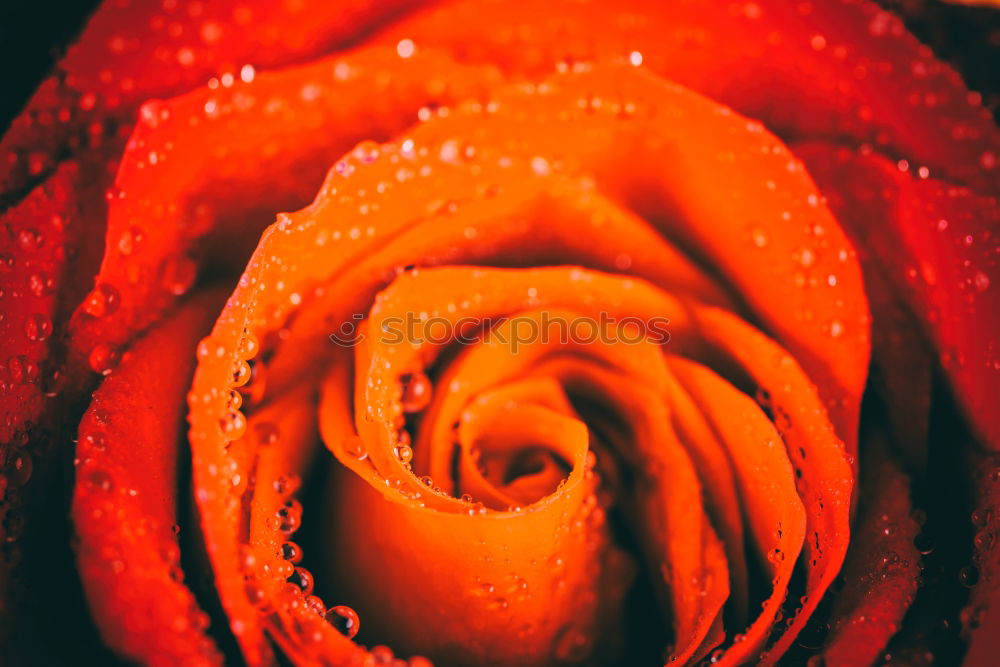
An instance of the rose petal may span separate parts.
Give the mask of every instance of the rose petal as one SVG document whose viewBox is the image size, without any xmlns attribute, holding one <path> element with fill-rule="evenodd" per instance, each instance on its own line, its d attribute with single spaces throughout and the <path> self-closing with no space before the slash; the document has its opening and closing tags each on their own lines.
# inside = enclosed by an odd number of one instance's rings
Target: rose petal
<svg viewBox="0 0 1000 667">
<path fill-rule="evenodd" d="M 50 172 L 66 155 L 93 148 L 130 125 L 135 108 L 148 98 L 176 94 L 214 78 L 216 86 L 238 78 L 253 78 L 254 68 L 273 67 L 307 59 L 333 46 L 348 41 L 413 3 L 354 0 L 333 4 L 325 2 L 278 3 L 255 0 L 218 0 L 211 2 L 136 3 L 102 2 L 79 38 L 59 64 L 59 72 L 46 80 L 0 142 L 0 176 L 4 198 L 14 197 L 34 181 Z"/>
<path fill-rule="evenodd" d="M 116 289 L 122 306 L 100 318 L 88 317 L 84 306 L 73 316 L 73 347 L 77 357 L 85 360 L 96 346 L 122 346 L 193 285 L 201 267 L 241 266 L 260 230 L 276 210 L 306 204 L 333 158 L 364 137 L 383 137 L 402 128 L 422 104 L 472 96 L 486 89 L 492 78 L 488 69 L 451 66 L 448 59 L 433 54 L 401 60 L 394 51 L 376 49 L 337 57 L 287 71 L 257 74 L 251 82 L 240 82 L 221 90 L 201 89 L 165 103 L 149 102 L 140 109 L 140 123 L 131 136 L 115 181 L 115 194 L 109 202 L 106 253 L 94 290 Z M 437 71 L 446 79 L 426 81 L 424 72 Z M 141 236 L 141 241 L 121 243 Z"/>
<path fill-rule="evenodd" d="M 987 445 L 995 449 L 1000 441 L 1000 419 L 991 398 L 1000 390 L 1000 344 L 996 338 L 1000 325 L 1000 301 L 992 296 L 1000 280 L 1000 239 L 994 231 L 1000 221 L 1000 205 L 995 198 L 978 195 L 965 188 L 932 178 L 921 177 L 875 153 L 864 153 L 815 144 L 797 150 L 826 191 L 839 194 L 835 202 L 846 228 L 868 248 L 919 319 L 940 352 L 940 360 L 966 412 Z"/>
<path fill-rule="evenodd" d="M 222 664 L 222 657 L 204 631 L 209 620 L 181 579 L 180 551 L 176 534 L 179 442 L 184 412 L 183 394 L 194 368 L 194 347 L 217 311 L 223 294 L 218 290 L 196 298 L 134 345 L 116 371 L 101 385 L 81 423 L 79 434 L 77 481 L 74 491 L 73 515 L 78 541 L 78 564 L 89 604 L 104 642 L 119 655 L 145 664 Z"/>
<path fill-rule="evenodd" d="M 971 588 L 968 604 L 961 614 L 962 634 L 968 646 L 963 664 L 972 667 L 986 666 L 993 663 L 1000 647 L 997 630 L 1000 626 L 1000 606 L 996 603 L 1000 596 L 1000 574 L 997 570 L 1000 547 L 997 536 L 1000 526 L 1000 514 L 996 511 L 1000 503 L 1000 462 L 995 454 L 970 454 L 968 462 L 973 484 L 973 504 L 975 508 L 970 517 L 975 531 L 972 562 L 959 572 L 959 581 L 964 585 Z"/>
<path fill-rule="evenodd" d="M 784 138 L 842 138 L 855 145 L 865 142 L 987 192 L 996 190 L 1000 173 L 996 165 L 1000 150 L 1000 132 L 978 94 L 968 92 L 957 73 L 939 60 L 907 31 L 899 19 L 873 2 L 849 0 L 819 3 L 758 2 L 732 3 L 722 9 L 713 3 L 689 2 L 654 5 L 638 0 L 581 3 L 571 0 L 545 3 L 545 20 L 539 20 L 535 3 L 476 0 L 431 7 L 386 28 L 376 39 L 393 44 L 408 37 L 419 47 L 445 48 L 466 62 L 488 62 L 515 71 L 547 72 L 555 62 L 586 63 L 624 57 L 764 122 Z"/>
<path fill-rule="evenodd" d="M 911 518 L 910 489 L 909 479 L 887 453 L 885 443 L 877 440 L 885 436 L 875 433 L 865 441 L 866 462 L 862 477 L 862 506 L 842 573 L 846 586 L 838 595 L 831 612 L 832 626 L 822 655 L 827 664 L 862 667 L 874 663 L 899 628 L 916 595 L 921 568 L 921 557 L 913 542 L 921 527 Z"/>
</svg>

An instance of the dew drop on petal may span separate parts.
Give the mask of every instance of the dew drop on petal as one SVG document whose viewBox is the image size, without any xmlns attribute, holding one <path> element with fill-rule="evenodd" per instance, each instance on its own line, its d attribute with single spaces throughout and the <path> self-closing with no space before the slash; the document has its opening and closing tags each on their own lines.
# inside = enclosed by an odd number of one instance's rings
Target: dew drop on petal
<svg viewBox="0 0 1000 667">
<path fill-rule="evenodd" d="M 17 486 L 23 486 L 30 478 L 32 473 L 33 467 L 32 459 L 28 453 L 24 451 L 20 451 L 13 455 L 8 462 L 6 471 L 4 475 L 10 484 Z"/>
<path fill-rule="evenodd" d="M 112 285 L 105 283 L 100 283 L 89 294 L 84 302 L 83 307 L 84 312 L 93 317 L 98 318 L 110 315 L 117 311 L 120 303 L 120 295 L 117 289 Z"/>
<path fill-rule="evenodd" d="M 302 549 L 295 542 L 285 542 L 281 547 L 281 555 L 284 560 L 297 564 L 301 561 L 303 556 Z"/>
<path fill-rule="evenodd" d="M 415 43 L 410 39 L 402 39 L 397 43 L 396 50 L 400 58 L 406 59 L 411 57 L 415 51 Z"/>
<path fill-rule="evenodd" d="M 26 317 L 24 323 L 24 332 L 29 341 L 40 342 L 47 340 L 52 332 L 52 324 L 49 318 L 41 314 L 31 314 Z"/>
<path fill-rule="evenodd" d="M 959 572 L 959 580 L 962 585 L 968 588 L 975 587 L 979 580 L 979 569 L 974 565 L 970 564 L 962 568 Z"/>
<path fill-rule="evenodd" d="M 586 636 L 580 629 L 573 626 L 568 626 L 561 630 L 555 641 L 554 656 L 557 662 L 564 663 L 578 663 L 585 660 L 590 650 L 589 642 Z"/>
<path fill-rule="evenodd" d="M 537 175 L 542 176 L 548 175 L 550 171 L 550 166 L 548 161 L 543 157 L 537 156 L 532 158 L 530 164 L 531 168 Z"/>
<path fill-rule="evenodd" d="M 114 489 L 114 484 L 110 474 L 104 470 L 94 469 L 85 474 L 85 482 L 90 488 L 108 493 Z"/>
<path fill-rule="evenodd" d="M 242 413 L 238 410 L 228 412 L 220 419 L 219 424 L 222 434 L 226 440 L 237 440 L 245 433 L 247 426 L 246 420 Z"/>
<path fill-rule="evenodd" d="M 162 273 L 162 284 L 167 291 L 176 296 L 184 295 L 194 284 L 197 274 L 197 265 L 193 259 L 185 255 L 180 255 L 168 259 L 163 266 Z"/>
<path fill-rule="evenodd" d="M 345 438 L 343 445 L 343 450 L 349 455 L 359 460 L 362 460 L 367 457 L 367 449 L 363 440 L 360 436 L 354 435 Z"/>
<path fill-rule="evenodd" d="M 254 432 L 258 445 L 264 447 L 270 446 L 274 444 L 278 441 L 280 434 L 279 428 L 273 423 L 264 421 L 256 423 L 254 427 Z"/>
<path fill-rule="evenodd" d="M 399 444 L 395 449 L 396 456 L 402 464 L 409 463 L 413 457 L 413 450 L 409 445 L 403 444 Z"/>
<path fill-rule="evenodd" d="M 432 384 L 428 377 L 423 372 L 417 372 L 401 378 L 403 389 L 401 399 L 402 408 L 405 412 L 413 413 L 422 411 L 430 402 L 432 395 Z"/>
<path fill-rule="evenodd" d="M 120 351 L 115 347 L 106 343 L 98 343 L 91 351 L 88 357 L 88 361 L 89 365 L 94 372 L 104 375 L 109 374 L 118 363 L 120 359 Z"/>
<path fill-rule="evenodd" d="M 302 567 L 296 567 L 292 575 L 288 578 L 288 582 L 294 584 L 305 595 L 311 594 L 314 586 L 314 580 L 312 574 Z"/>
<path fill-rule="evenodd" d="M 329 609 L 326 614 L 326 620 L 343 635 L 349 639 L 351 639 L 356 636 L 360 628 L 360 621 L 356 612 L 351 608 L 347 606 L 336 606 Z"/>
</svg>

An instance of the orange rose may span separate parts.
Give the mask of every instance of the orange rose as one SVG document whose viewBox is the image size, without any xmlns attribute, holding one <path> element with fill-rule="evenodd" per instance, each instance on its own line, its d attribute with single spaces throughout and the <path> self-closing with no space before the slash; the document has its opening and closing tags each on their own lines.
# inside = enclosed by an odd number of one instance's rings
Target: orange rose
<svg viewBox="0 0 1000 667">
<path fill-rule="evenodd" d="M 510 664 L 778 663 L 870 664 L 889 655 L 989 663 L 994 550 L 992 449 L 1000 436 L 991 390 L 998 388 L 996 193 L 1000 133 L 975 96 L 892 16 L 867 3 L 654 4 L 450 2 L 425 8 L 357 3 L 279 8 L 244 3 L 101 9 L 64 63 L 65 77 L 42 87 L 7 136 L 11 209 L 11 315 L 0 322 L 11 350 L 4 387 L 7 540 L 29 551 L 59 540 L 35 497 L 60 486 L 56 468 L 69 438 L 77 440 L 72 505 L 77 574 L 102 644 L 123 659 L 150 664 L 393 664 Z M 3 579 L 13 613 L 42 585 L 32 569 Z M 978 533 L 957 527 L 955 515 L 973 510 Z M 960 612 L 961 630 L 930 631 Z M 947 497 L 972 479 L 975 498 Z M 37 646 L 23 656 L 59 655 Z"/>
</svg>

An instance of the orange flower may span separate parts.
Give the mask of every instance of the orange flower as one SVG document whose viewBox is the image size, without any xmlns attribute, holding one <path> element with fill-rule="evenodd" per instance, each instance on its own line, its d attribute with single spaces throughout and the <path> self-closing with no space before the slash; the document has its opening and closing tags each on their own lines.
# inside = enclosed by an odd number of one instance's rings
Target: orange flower
<svg viewBox="0 0 1000 667">
<path fill-rule="evenodd" d="M 813 653 L 831 664 L 872 664 L 885 650 L 989 657 L 992 587 L 964 588 L 992 576 L 994 479 L 986 455 L 1000 440 L 991 391 L 998 388 L 996 194 L 1000 132 L 974 96 L 890 15 L 869 4 L 589 2 L 522 3 L 454 1 L 423 9 L 365 2 L 281 8 L 247 3 L 101 9 L 64 63 L 66 77 L 43 87 L 7 135 L 9 200 L 29 192 L 3 215 L 18 248 L 14 298 L 0 333 L 12 344 L 3 399 L 9 518 L 33 510 L 30 489 L 50 484 L 68 438 L 76 439 L 72 506 L 78 576 L 102 643 L 122 658 L 149 664 L 219 664 L 227 657 L 252 664 L 388 664 L 402 655 L 417 664 L 594 664 L 800 662 Z M 973 479 L 981 533 L 963 535 L 952 527 L 963 503 L 945 496 Z M 928 640 L 923 617 L 948 620 L 964 608 L 962 636 Z M 39 109 L 68 109 L 57 132 L 40 131 Z M 16 577 L 7 609 L 21 605 Z M 45 474 L 27 484 L 33 460 Z"/>
</svg>

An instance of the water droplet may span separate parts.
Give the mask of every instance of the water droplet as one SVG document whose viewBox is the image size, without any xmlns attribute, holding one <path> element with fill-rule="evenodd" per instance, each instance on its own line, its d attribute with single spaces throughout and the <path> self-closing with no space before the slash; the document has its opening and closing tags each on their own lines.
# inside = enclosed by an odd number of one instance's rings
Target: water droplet
<svg viewBox="0 0 1000 667">
<path fill-rule="evenodd" d="M 413 457 L 413 450 L 408 444 L 400 444 L 395 447 L 395 454 L 401 463 L 409 463 Z"/>
<path fill-rule="evenodd" d="M 264 447 L 270 446 L 276 443 L 280 436 L 280 428 L 271 422 L 263 421 L 254 424 L 254 432 L 258 445 Z"/>
<path fill-rule="evenodd" d="M 47 317 L 41 314 L 33 314 L 26 317 L 24 323 L 24 330 L 25 334 L 30 341 L 39 342 L 47 340 L 52 332 L 52 323 Z"/>
<path fill-rule="evenodd" d="M 410 39 L 402 39 L 397 44 L 396 49 L 398 56 L 404 59 L 410 58 L 414 54 L 415 50 L 414 42 Z"/>
<path fill-rule="evenodd" d="M 83 308 L 86 313 L 91 316 L 97 318 L 112 314 L 117 311 L 120 303 L 120 295 L 118 290 L 112 285 L 105 283 L 100 283 L 89 294 L 84 302 Z"/>
<path fill-rule="evenodd" d="M 389 647 L 382 645 L 378 645 L 370 648 L 370 653 L 376 665 L 390 665 L 394 662 L 395 658 L 394 652 Z"/>
<path fill-rule="evenodd" d="M 981 552 L 989 550 L 995 544 L 995 537 L 992 531 L 979 531 L 974 537 L 974 543 L 977 549 Z"/>
<path fill-rule="evenodd" d="M 18 241 L 22 249 L 28 251 L 40 249 L 44 244 L 45 238 L 38 230 L 31 228 L 23 229 L 18 232 Z"/>
<path fill-rule="evenodd" d="M 322 88 L 314 83 L 308 83 L 303 85 L 300 92 L 301 99 L 306 102 L 313 102 L 321 96 L 322 92 Z"/>
<path fill-rule="evenodd" d="M 180 255 L 167 259 L 163 266 L 161 276 L 162 284 L 167 291 L 176 296 L 184 295 L 194 284 L 197 274 L 197 264 L 192 258 L 185 255 Z"/>
<path fill-rule="evenodd" d="M 239 410 L 243 402 L 243 396 L 236 390 L 230 390 L 228 395 L 227 404 L 227 409 L 231 411 Z"/>
<path fill-rule="evenodd" d="M 413 413 L 422 411 L 430 402 L 432 395 L 432 384 L 428 377 L 421 371 L 401 377 L 401 381 L 403 386 L 401 401 L 402 408 L 405 412 Z"/>
<path fill-rule="evenodd" d="M 296 543 L 288 541 L 282 544 L 281 549 L 281 557 L 285 560 L 297 564 L 302 560 L 303 556 L 302 549 Z"/>
<path fill-rule="evenodd" d="M 314 595 L 309 595 L 305 597 L 305 607 L 322 618 L 325 617 L 326 609 L 322 599 Z M 321 632 L 313 639 L 316 641 L 322 641 L 322 634 Z"/>
<path fill-rule="evenodd" d="M 28 284 L 31 291 L 34 295 L 40 297 L 53 292 L 55 288 L 55 281 L 47 273 L 40 271 L 29 276 Z"/>
<path fill-rule="evenodd" d="M 970 564 L 963 568 L 959 572 L 959 580 L 962 585 L 969 588 L 975 587 L 979 580 L 979 569 L 974 565 Z"/>
<path fill-rule="evenodd" d="M 502 597 L 491 600 L 487 605 L 490 610 L 495 611 L 506 611 L 509 607 L 509 603 L 507 599 Z"/>
<path fill-rule="evenodd" d="M 557 661 L 564 664 L 576 664 L 584 661 L 590 653 L 590 644 L 586 635 L 579 629 L 573 626 L 567 626 L 561 630 L 555 641 L 554 656 Z"/>
<path fill-rule="evenodd" d="M 363 164 L 369 164 L 375 162 L 378 158 L 380 154 L 379 144 L 373 141 L 367 140 L 358 144 L 353 151 L 354 156 Z"/>
<path fill-rule="evenodd" d="M 248 383 L 251 377 L 251 368 L 247 361 L 243 360 L 238 360 L 234 365 L 231 381 L 231 386 L 236 387 L 242 387 Z"/>
<path fill-rule="evenodd" d="M 85 445 L 100 451 L 104 451 L 107 447 L 107 443 L 105 435 L 99 432 L 92 432 L 86 434 L 81 440 Z"/>
<path fill-rule="evenodd" d="M 326 614 L 326 620 L 342 634 L 349 639 L 355 638 L 360 628 L 360 621 L 356 612 L 351 608 L 347 606 L 336 606 L 329 609 Z"/>
<path fill-rule="evenodd" d="M 112 491 L 114 487 L 113 481 L 109 473 L 103 470 L 95 469 L 86 473 L 85 479 L 86 483 L 90 488 L 106 492 Z"/>
<path fill-rule="evenodd" d="M 246 330 L 243 337 L 240 340 L 238 348 L 238 354 L 242 359 L 247 360 L 254 358 L 259 353 L 260 347 L 257 337 L 252 333 Z"/>
<path fill-rule="evenodd" d="M 257 405 L 263 398 L 266 391 L 267 384 L 266 379 L 266 366 L 259 360 L 250 360 L 245 362 L 249 367 L 249 380 L 239 389 L 243 395 L 245 404 L 249 406 Z M 236 372 L 242 372 L 242 369 L 234 369 L 234 378 Z"/>
<path fill-rule="evenodd" d="M 92 370 L 97 373 L 104 375 L 110 374 L 120 361 L 120 351 L 115 347 L 107 343 L 100 343 L 93 348 L 90 353 L 88 358 L 88 362 Z"/>
<path fill-rule="evenodd" d="M 362 438 L 356 435 L 353 435 L 346 438 L 343 443 L 343 450 L 349 455 L 357 459 L 362 460 L 367 457 L 367 450 L 364 442 Z"/>
<path fill-rule="evenodd" d="M 278 519 L 278 529 L 286 535 L 295 532 L 301 524 L 302 508 L 300 503 L 296 499 L 291 499 L 285 503 L 282 507 L 277 510 L 276 515 Z"/>
<path fill-rule="evenodd" d="M 7 362 L 7 370 L 10 378 L 13 382 L 23 384 L 31 382 L 38 378 L 39 372 L 38 365 L 34 362 L 24 355 L 16 355 L 9 358 Z"/>
<path fill-rule="evenodd" d="M 5 474 L 9 483 L 16 486 L 22 486 L 30 479 L 33 468 L 33 464 L 30 456 L 27 452 L 21 451 L 14 454 L 14 456 L 9 460 Z"/>
<path fill-rule="evenodd" d="M 294 475 L 280 475 L 273 481 L 272 485 L 276 493 L 280 495 L 288 495 L 295 492 L 301 483 L 298 477 Z"/>
<path fill-rule="evenodd" d="M 238 439 L 244 435 L 247 427 L 246 419 L 240 411 L 236 410 L 227 412 L 219 421 L 220 429 L 225 439 L 232 441 Z"/>
<path fill-rule="evenodd" d="M 288 578 L 288 582 L 297 586 L 304 595 L 308 595 L 312 592 L 314 585 L 314 580 L 312 575 L 304 568 L 300 567 L 296 567 L 292 575 Z"/>
<path fill-rule="evenodd" d="M 270 609 L 270 602 L 267 597 L 266 592 L 262 586 L 255 579 L 248 579 L 244 588 L 245 593 L 251 604 L 260 610 Z"/>
<path fill-rule="evenodd" d="M 922 554 L 927 555 L 933 552 L 936 546 L 933 538 L 925 533 L 921 532 L 914 537 L 913 543 L 916 549 Z"/>
</svg>

